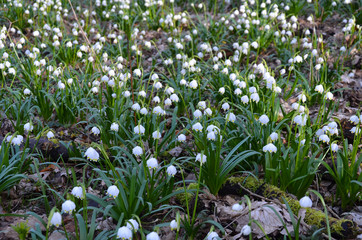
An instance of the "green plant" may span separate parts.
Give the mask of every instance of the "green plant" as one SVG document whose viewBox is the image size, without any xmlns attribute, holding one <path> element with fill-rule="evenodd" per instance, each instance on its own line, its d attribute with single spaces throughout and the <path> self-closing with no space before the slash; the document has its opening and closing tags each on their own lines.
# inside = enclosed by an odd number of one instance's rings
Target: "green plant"
<svg viewBox="0 0 362 240">
<path fill-rule="evenodd" d="M 22 222 L 21 222 L 16 225 L 15 225 L 11 227 L 15 230 L 14 231 L 18 233 L 18 236 L 20 240 L 25 240 L 27 237 L 29 233 L 30 229 L 30 227 L 28 225 L 28 221 L 24 221 Z"/>
</svg>

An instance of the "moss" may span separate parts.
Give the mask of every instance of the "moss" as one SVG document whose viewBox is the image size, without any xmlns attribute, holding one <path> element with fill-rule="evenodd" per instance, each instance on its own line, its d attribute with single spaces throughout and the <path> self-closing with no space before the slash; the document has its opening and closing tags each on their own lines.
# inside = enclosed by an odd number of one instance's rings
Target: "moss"
<svg viewBox="0 0 362 240">
<path fill-rule="evenodd" d="M 251 191 L 257 194 L 270 199 L 276 199 L 283 203 L 284 203 L 283 198 L 285 198 L 294 214 L 298 215 L 300 208 L 301 208 L 298 200 L 295 199 L 277 187 L 266 183 L 264 181 L 255 179 L 254 177 L 230 177 L 225 184 L 236 185 L 241 185 Z M 329 216 L 330 227 L 332 235 L 338 238 L 345 238 L 353 236 L 357 233 L 356 229 L 356 225 L 350 220 L 344 219 L 337 219 Z M 307 208 L 304 220 L 308 225 L 313 225 L 321 228 L 326 226 L 326 222 L 325 213 L 321 211 L 309 208 Z M 239 193 L 243 193 L 241 187 Z"/>
<path fill-rule="evenodd" d="M 190 202 L 191 198 L 192 200 L 195 194 L 194 192 L 190 192 L 186 193 L 183 192 L 183 193 L 178 194 L 177 193 L 176 198 L 182 206 L 186 207 L 186 194 L 187 194 L 188 201 Z M 187 186 L 187 190 L 197 189 L 198 184 L 196 183 L 191 183 Z M 182 187 L 179 188 L 177 188 L 176 191 L 183 190 L 185 189 Z"/>
</svg>

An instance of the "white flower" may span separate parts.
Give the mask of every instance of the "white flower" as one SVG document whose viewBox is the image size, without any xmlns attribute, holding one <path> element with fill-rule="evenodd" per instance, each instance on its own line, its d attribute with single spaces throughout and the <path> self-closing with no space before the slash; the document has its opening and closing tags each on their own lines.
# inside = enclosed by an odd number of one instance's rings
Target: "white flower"
<svg viewBox="0 0 362 240">
<path fill-rule="evenodd" d="M 278 139 L 278 134 L 276 132 L 272 132 L 274 133 L 271 133 L 270 138 L 273 142 L 274 141 Z"/>
<path fill-rule="evenodd" d="M 196 161 L 198 161 L 204 163 L 205 163 L 207 159 L 206 155 L 199 153 L 198 153 L 196 157 Z"/>
<path fill-rule="evenodd" d="M 24 126 L 24 130 L 28 132 L 31 132 L 33 129 L 33 125 L 30 123 L 26 123 Z"/>
<path fill-rule="evenodd" d="M 306 102 L 307 98 L 306 100 L 306 95 L 305 94 L 302 94 L 298 95 L 298 100 L 303 101 L 301 102 Z"/>
<path fill-rule="evenodd" d="M 247 95 L 245 95 L 241 97 L 241 101 L 245 104 L 247 104 L 249 101 L 249 99 Z"/>
<path fill-rule="evenodd" d="M 259 97 L 258 93 L 252 93 L 250 97 L 251 100 L 257 103 L 260 101 L 260 97 Z"/>
<path fill-rule="evenodd" d="M 162 88 L 162 83 L 160 82 L 156 82 L 154 85 L 155 88 L 158 89 Z"/>
<path fill-rule="evenodd" d="M 175 176 L 175 175 L 177 172 L 177 170 L 175 166 L 171 165 L 167 168 L 167 174 L 170 176 Z"/>
<path fill-rule="evenodd" d="M 354 115 L 350 117 L 350 121 L 354 124 L 358 124 L 359 123 L 359 119 L 358 116 Z"/>
<path fill-rule="evenodd" d="M 148 112 L 146 108 L 142 108 L 140 111 L 141 114 L 144 115 L 148 114 Z"/>
<path fill-rule="evenodd" d="M 91 130 L 91 131 L 94 135 L 98 135 L 100 132 L 99 128 L 95 127 L 94 126 Z"/>
<path fill-rule="evenodd" d="M 171 230 L 176 230 L 178 227 L 177 221 L 176 220 L 172 220 L 170 223 L 170 226 Z"/>
<path fill-rule="evenodd" d="M 160 239 L 159 235 L 155 232 L 153 232 L 149 233 L 146 237 L 146 240 L 160 240 Z"/>
<path fill-rule="evenodd" d="M 235 114 L 231 113 L 229 113 L 226 117 L 227 123 L 229 121 L 233 123 L 235 122 L 236 118 Z"/>
<path fill-rule="evenodd" d="M 303 146 L 305 145 L 306 139 L 304 139 L 300 141 L 300 145 Z"/>
<path fill-rule="evenodd" d="M 83 188 L 81 187 L 74 187 L 71 192 L 71 194 L 77 198 L 82 199 L 84 198 L 83 192 Z"/>
<path fill-rule="evenodd" d="M 262 125 L 264 125 L 268 123 L 269 121 L 269 120 L 268 116 L 264 114 L 265 115 L 260 116 L 259 121 Z"/>
<path fill-rule="evenodd" d="M 219 238 L 219 237 L 217 233 L 213 231 L 214 232 L 210 232 L 207 236 L 207 240 L 215 240 Z"/>
<path fill-rule="evenodd" d="M 117 232 L 117 239 L 127 240 L 131 240 L 133 235 L 131 230 L 128 228 L 124 226 L 120 228 L 119 228 Z"/>
<path fill-rule="evenodd" d="M 137 103 L 135 103 L 131 106 L 132 110 L 137 111 L 139 111 L 141 108 L 139 104 Z"/>
<path fill-rule="evenodd" d="M 14 138 L 11 134 L 10 136 L 8 136 L 6 140 L 9 142 L 11 141 L 11 144 L 20 146 L 23 141 L 23 136 L 19 135 L 18 135 L 15 137 Z"/>
<path fill-rule="evenodd" d="M 241 230 L 241 234 L 245 236 L 249 235 L 251 232 L 251 227 L 249 225 L 245 225 Z"/>
<path fill-rule="evenodd" d="M 54 212 L 54 213 L 51 220 L 50 224 L 55 226 L 58 227 L 60 226 L 62 221 L 62 217 L 60 213 L 58 212 Z"/>
<path fill-rule="evenodd" d="M 31 93 L 31 91 L 27 88 L 25 88 L 23 92 L 25 96 L 26 95 L 30 95 Z"/>
<path fill-rule="evenodd" d="M 54 133 L 52 131 L 48 131 L 47 134 L 47 138 L 49 139 L 54 138 Z"/>
<path fill-rule="evenodd" d="M 333 100 L 334 98 L 333 94 L 331 92 L 327 92 L 325 96 L 325 99 L 329 100 Z"/>
<path fill-rule="evenodd" d="M 147 163 L 147 167 L 150 169 L 154 169 L 158 168 L 158 162 L 156 158 L 151 158 L 145 163 Z"/>
<path fill-rule="evenodd" d="M 196 131 L 196 132 L 199 131 L 201 132 L 203 128 L 203 126 L 198 122 L 192 126 L 192 129 Z"/>
<path fill-rule="evenodd" d="M 139 223 L 135 220 L 133 219 L 129 219 L 126 224 L 126 227 L 135 232 L 138 231 L 139 227 Z"/>
<path fill-rule="evenodd" d="M 113 197 L 115 199 L 119 194 L 119 190 L 117 186 L 114 185 L 110 185 L 112 186 L 109 186 L 106 193 L 109 197 Z"/>
<path fill-rule="evenodd" d="M 357 131 L 357 127 L 354 127 L 350 129 L 351 134 L 352 133 L 356 133 L 357 134 L 361 132 L 361 128 L 360 127 Z"/>
<path fill-rule="evenodd" d="M 158 131 L 154 131 L 152 134 L 153 138 L 156 139 L 160 139 L 161 137 L 161 133 L 157 130 Z"/>
<path fill-rule="evenodd" d="M 110 129 L 113 131 L 118 132 L 119 128 L 119 125 L 116 123 L 112 123 Z"/>
<path fill-rule="evenodd" d="M 270 152 L 270 153 L 274 152 L 273 153 L 277 152 L 277 149 L 275 145 L 271 143 L 268 144 L 263 147 L 263 151 L 266 152 Z"/>
<path fill-rule="evenodd" d="M 74 210 L 76 206 L 75 203 L 70 200 L 66 200 L 62 205 L 62 210 L 63 212 L 71 214 L 73 210 Z"/>
<path fill-rule="evenodd" d="M 85 155 L 87 158 L 88 159 L 92 161 L 98 161 L 99 159 L 99 155 L 98 153 L 94 148 L 90 147 L 86 150 Z"/>
<path fill-rule="evenodd" d="M 216 135 L 215 132 L 212 131 L 207 134 L 207 139 L 210 140 L 214 141 L 216 139 Z"/>
<path fill-rule="evenodd" d="M 243 210 L 243 206 L 241 204 L 237 203 L 235 204 L 233 204 L 232 209 L 234 211 L 238 211 L 236 212 L 241 211 Z"/>
<path fill-rule="evenodd" d="M 58 88 L 60 89 L 64 89 L 65 88 L 65 84 L 60 81 L 58 81 Z"/>
<path fill-rule="evenodd" d="M 212 110 L 210 108 L 206 108 L 208 109 L 205 109 L 204 114 L 208 116 L 211 116 L 212 114 Z"/>
<path fill-rule="evenodd" d="M 222 87 L 220 89 L 219 87 L 219 92 L 222 96 L 225 92 L 225 88 L 223 87 Z"/>
<path fill-rule="evenodd" d="M 204 110 L 206 107 L 206 102 L 205 101 L 202 101 L 198 102 L 198 107 L 202 110 Z"/>
<path fill-rule="evenodd" d="M 176 94 L 172 94 L 170 97 L 171 101 L 175 102 L 179 102 L 179 98 Z"/>
<path fill-rule="evenodd" d="M 329 138 L 326 134 L 323 134 L 319 136 L 319 141 L 322 141 L 324 143 L 329 143 L 330 139 Z"/>
<path fill-rule="evenodd" d="M 298 115 L 295 117 L 293 121 L 298 125 L 303 126 L 305 126 L 307 121 L 307 116 L 303 114 L 303 115 L 301 114 L 299 115 Z"/>
<path fill-rule="evenodd" d="M 254 87 L 250 87 L 249 90 L 250 93 L 256 93 L 257 91 L 258 90 Z"/>
<path fill-rule="evenodd" d="M 177 141 L 181 142 L 185 142 L 186 140 L 186 136 L 184 134 L 180 134 L 179 136 L 178 134 Z"/>
<path fill-rule="evenodd" d="M 145 133 L 145 129 L 142 125 L 138 125 L 134 127 L 134 133 L 139 135 L 143 135 Z"/>
<path fill-rule="evenodd" d="M 190 88 L 195 89 L 198 87 L 198 84 L 196 80 L 194 80 L 190 82 L 189 85 Z"/>
<path fill-rule="evenodd" d="M 196 110 L 193 114 L 193 115 L 196 119 L 200 119 L 202 116 L 202 112 L 200 110 Z"/>
<path fill-rule="evenodd" d="M 339 146 L 337 144 L 333 143 L 332 145 L 331 143 L 331 148 L 332 152 L 337 152 L 339 150 Z"/>
<path fill-rule="evenodd" d="M 312 207 L 312 200 L 307 196 L 304 197 L 299 200 L 300 206 L 304 208 L 308 208 Z"/>
<path fill-rule="evenodd" d="M 160 106 L 156 106 L 153 110 L 153 113 L 159 115 L 165 115 L 166 113 Z"/>
<path fill-rule="evenodd" d="M 230 109 L 230 105 L 228 103 L 224 103 L 223 105 L 222 103 L 222 108 L 225 112 L 226 111 Z"/>
<path fill-rule="evenodd" d="M 133 148 L 132 152 L 135 156 L 139 156 L 143 154 L 143 149 L 141 147 L 137 146 Z"/>
</svg>

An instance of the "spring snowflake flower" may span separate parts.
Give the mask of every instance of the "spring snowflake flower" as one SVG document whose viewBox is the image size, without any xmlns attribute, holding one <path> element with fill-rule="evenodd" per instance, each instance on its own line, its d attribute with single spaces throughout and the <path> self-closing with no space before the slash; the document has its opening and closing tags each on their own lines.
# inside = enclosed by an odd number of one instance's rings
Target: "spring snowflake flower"
<svg viewBox="0 0 362 240">
<path fill-rule="evenodd" d="M 133 219 L 129 219 L 126 224 L 126 227 L 135 232 L 138 231 L 139 227 L 139 223 L 135 220 Z"/>
<path fill-rule="evenodd" d="M 54 134 L 52 131 L 48 131 L 46 136 L 47 136 L 48 139 L 54 138 L 55 135 Z"/>
<path fill-rule="evenodd" d="M 263 147 L 263 151 L 266 152 L 274 153 L 277 152 L 277 149 L 275 145 L 271 143 L 268 144 Z"/>
<path fill-rule="evenodd" d="M 260 116 L 259 121 L 262 125 L 266 125 L 269 121 L 269 120 L 268 116 L 264 114 L 265 115 Z"/>
<path fill-rule="evenodd" d="M 160 139 L 161 137 L 161 133 L 157 130 L 158 131 L 155 131 L 152 133 L 152 137 L 155 139 Z"/>
<path fill-rule="evenodd" d="M 139 156 L 143 154 L 143 149 L 141 147 L 137 146 L 133 148 L 132 152 L 135 156 Z"/>
<path fill-rule="evenodd" d="M 176 94 L 172 94 L 170 97 L 171 101 L 175 102 L 179 102 L 179 98 Z"/>
<path fill-rule="evenodd" d="M 229 122 L 229 121 L 233 123 L 235 122 L 236 118 L 235 114 L 231 113 L 229 113 L 226 117 L 227 122 Z"/>
<path fill-rule="evenodd" d="M 270 138 L 273 142 L 274 141 L 278 139 L 278 134 L 276 132 L 272 132 L 274 133 L 271 133 Z"/>
<path fill-rule="evenodd" d="M 113 131 L 118 132 L 119 128 L 119 125 L 116 123 L 112 123 L 110 129 Z"/>
<path fill-rule="evenodd" d="M 145 131 L 145 129 L 142 125 L 138 125 L 134 127 L 134 134 L 143 135 L 144 135 Z"/>
<path fill-rule="evenodd" d="M 206 155 L 199 153 L 198 153 L 196 157 L 196 161 L 198 161 L 202 163 L 202 164 L 206 162 L 207 158 Z"/>
<path fill-rule="evenodd" d="M 333 94 L 331 92 L 327 92 L 325 96 L 325 99 L 329 100 L 333 100 L 334 98 Z"/>
<path fill-rule="evenodd" d="M 303 114 L 301 114 L 296 116 L 295 116 L 293 120 L 296 124 L 301 126 L 305 126 L 307 121 L 307 116 Z"/>
<path fill-rule="evenodd" d="M 61 89 L 65 89 L 65 84 L 63 82 L 59 81 L 58 82 L 58 88 Z"/>
<path fill-rule="evenodd" d="M 140 111 L 141 114 L 143 115 L 147 115 L 148 113 L 147 109 L 146 108 L 142 108 Z"/>
<path fill-rule="evenodd" d="M 299 202 L 301 207 L 304 208 L 308 208 L 312 207 L 312 200 L 307 196 L 304 197 L 299 200 Z"/>
<path fill-rule="evenodd" d="M 172 231 L 177 229 L 178 227 L 177 221 L 176 220 L 172 220 L 170 223 L 170 227 Z"/>
<path fill-rule="evenodd" d="M 250 99 L 254 102 L 258 103 L 260 101 L 260 97 L 259 97 L 258 93 L 252 93 L 250 97 Z"/>
<path fill-rule="evenodd" d="M 161 99 L 160 101 L 160 97 L 156 96 L 151 100 L 156 103 L 160 103 Z"/>
<path fill-rule="evenodd" d="M 247 104 L 249 101 L 249 99 L 247 95 L 245 95 L 241 97 L 241 101 L 245 104 Z"/>
<path fill-rule="evenodd" d="M 225 88 L 223 87 L 222 87 L 220 89 L 219 87 L 219 92 L 222 96 L 225 92 Z"/>
<path fill-rule="evenodd" d="M 31 93 L 31 91 L 27 88 L 25 88 L 23 92 L 25 96 L 26 95 L 30 95 Z"/>
<path fill-rule="evenodd" d="M 62 217 L 60 213 L 58 212 L 54 212 L 54 213 L 51 220 L 50 224 L 54 226 L 58 227 L 60 226 L 62 221 Z"/>
<path fill-rule="evenodd" d="M 215 132 L 211 131 L 212 132 L 208 132 L 207 137 L 208 140 L 214 141 L 216 139 L 216 135 Z"/>
<path fill-rule="evenodd" d="M 135 103 L 131 106 L 132 110 L 137 111 L 139 111 L 141 108 L 139 104 L 137 103 Z"/>
<path fill-rule="evenodd" d="M 175 166 L 171 165 L 166 169 L 168 170 L 166 170 L 168 175 L 174 177 L 177 172 L 177 170 Z"/>
<path fill-rule="evenodd" d="M 329 138 L 326 134 L 323 134 L 319 136 L 319 141 L 322 141 L 324 143 L 329 143 L 330 139 Z"/>
<path fill-rule="evenodd" d="M 196 119 L 200 119 L 202 116 L 202 112 L 200 110 L 196 110 L 193 114 L 193 115 Z"/>
<path fill-rule="evenodd" d="M 14 137 L 11 135 L 10 135 L 6 138 L 7 142 L 11 142 L 11 144 L 20 146 L 23 141 L 23 137 L 24 136 L 18 135 L 15 137 Z"/>
<path fill-rule="evenodd" d="M 213 231 L 214 232 L 210 232 L 207 236 L 207 240 L 215 240 L 219 238 L 219 237 L 217 233 Z"/>
<path fill-rule="evenodd" d="M 31 132 L 33 129 L 33 125 L 30 123 L 26 123 L 24 126 L 24 130 L 28 132 Z"/>
<path fill-rule="evenodd" d="M 354 134 L 356 133 L 357 134 L 361 132 L 361 131 L 360 127 L 357 131 L 357 127 L 354 127 L 350 129 L 350 132 Z"/>
<path fill-rule="evenodd" d="M 250 93 L 256 93 L 257 91 L 256 87 L 250 87 L 249 90 Z"/>
<path fill-rule="evenodd" d="M 160 106 L 156 106 L 153 110 L 153 113 L 159 115 L 165 115 L 166 113 Z"/>
<path fill-rule="evenodd" d="M 189 87 L 193 89 L 196 89 L 198 86 L 198 84 L 196 80 L 192 80 L 189 84 Z"/>
<path fill-rule="evenodd" d="M 186 136 L 184 134 L 180 134 L 179 136 L 178 134 L 177 141 L 180 142 L 185 142 L 186 140 Z"/>
<path fill-rule="evenodd" d="M 200 131 L 201 132 L 203 128 L 203 126 L 198 122 L 196 123 L 192 126 L 192 129 L 196 131 L 196 132 Z"/>
<path fill-rule="evenodd" d="M 302 94 L 298 95 L 298 100 L 304 103 L 304 101 L 305 103 L 307 99 L 305 94 Z"/>
<path fill-rule="evenodd" d="M 206 108 L 208 109 L 205 109 L 204 114 L 208 116 L 211 116 L 212 114 L 212 110 L 210 108 Z"/>
<path fill-rule="evenodd" d="M 241 230 L 241 234 L 245 236 L 249 235 L 251 232 L 251 227 L 249 225 L 245 225 Z"/>
<path fill-rule="evenodd" d="M 98 153 L 94 148 L 90 147 L 86 150 L 85 155 L 87 158 L 88 159 L 92 161 L 98 161 L 99 159 L 99 155 Z"/>
<path fill-rule="evenodd" d="M 159 235 L 155 232 L 153 232 L 149 233 L 146 237 L 146 240 L 160 240 L 160 239 Z"/>
<path fill-rule="evenodd" d="M 226 111 L 230 109 L 230 105 L 228 103 L 224 103 L 223 105 L 222 103 L 222 108 L 225 112 Z"/>
<path fill-rule="evenodd" d="M 339 146 L 337 144 L 333 143 L 332 145 L 331 143 L 331 148 L 332 152 L 337 152 L 339 150 Z"/>
<path fill-rule="evenodd" d="M 74 187 L 71 192 L 71 194 L 77 198 L 82 199 L 84 198 L 83 192 L 83 188 L 81 187 Z"/>
<path fill-rule="evenodd" d="M 154 169 L 158 168 L 158 162 L 156 158 L 151 158 L 145 163 L 147 163 L 147 167 L 150 169 Z"/>
<path fill-rule="evenodd" d="M 66 200 L 62 205 L 62 211 L 66 213 L 72 214 L 72 212 L 76 207 L 75 203 L 74 202 L 70 200 Z"/>
<path fill-rule="evenodd" d="M 243 210 L 243 206 L 241 204 L 237 203 L 235 204 L 233 204 L 232 209 L 234 211 L 238 212 Z"/>
<path fill-rule="evenodd" d="M 358 124 L 359 123 L 359 119 L 358 116 L 354 115 L 350 117 L 350 121 L 354 124 Z"/>
<path fill-rule="evenodd" d="M 205 101 L 202 101 L 198 102 L 198 106 L 197 104 L 198 108 L 200 108 L 202 110 L 204 110 L 206 107 L 206 102 Z"/>
<path fill-rule="evenodd" d="M 113 185 L 111 186 L 109 186 L 106 193 L 109 197 L 113 197 L 115 199 L 119 194 L 119 190 L 117 186 Z"/>
<path fill-rule="evenodd" d="M 120 227 L 117 232 L 117 239 L 127 240 L 131 240 L 133 235 L 131 230 L 128 228 L 124 226 L 122 227 Z"/>
<path fill-rule="evenodd" d="M 94 126 L 91 130 L 91 131 L 94 135 L 98 135 L 100 132 L 99 128 L 95 127 Z"/>
</svg>

